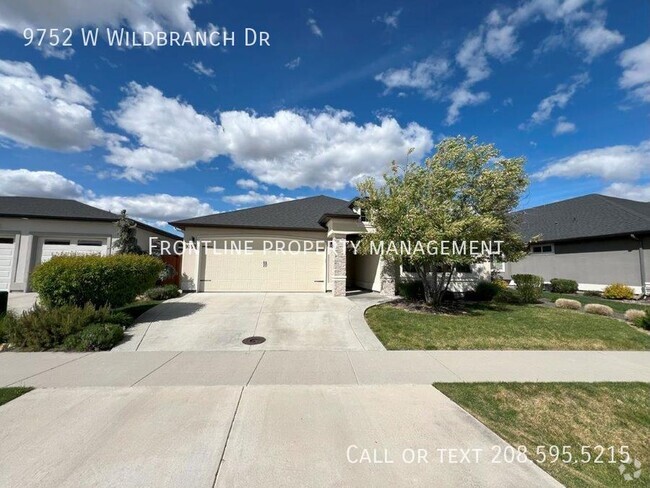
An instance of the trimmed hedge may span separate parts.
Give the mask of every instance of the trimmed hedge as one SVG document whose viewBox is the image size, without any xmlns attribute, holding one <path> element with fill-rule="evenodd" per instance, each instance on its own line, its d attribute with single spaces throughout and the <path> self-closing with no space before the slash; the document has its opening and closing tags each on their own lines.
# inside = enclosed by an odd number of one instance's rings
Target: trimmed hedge
<svg viewBox="0 0 650 488">
<path fill-rule="evenodd" d="M 566 279 L 554 278 L 550 280 L 551 288 L 551 292 L 558 293 L 571 294 L 575 294 L 578 290 L 578 283 L 574 280 Z"/>
<path fill-rule="evenodd" d="M 607 286 L 603 291 L 602 296 L 608 299 L 616 299 L 620 300 L 627 299 L 634 299 L 634 292 L 632 288 L 624 284 L 620 283 L 614 283 Z"/>
<path fill-rule="evenodd" d="M 582 305 L 579 301 L 575 300 L 567 299 L 560 299 L 562 298 L 555 300 L 555 305 L 557 308 L 573 310 L 581 310 L 582 306 Z"/>
<path fill-rule="evenodd" d="M 118 307 L 131 302 L 138 296 L 154 285 L 165 264 L 156 257 L 144 255 L 121 255 L 106 256 L 56 256 L 35 268 L 31 278 L 31 286 L 39 295 L 41 302 L 50 307 L 55 307 L 70 304 L 80 306 L 91 303 L 96 307 L 105 306 Z"/>
<path fill-rule="evenodd" d="M 516 284 L 517 290 L 523 302 L 528 303 L 535 303 L 538 301 L 542 294 L 544 282 L 543 277 L 530 274 L 516 274 L 511 276 Z"/>
<path fill-rule="evenodd" d="M 614 315 L 614 310 L 610 307 L 605 305 L 592 303 L 584 305 L 584 310 L 586 313 L 599 315 L 606 316 L 610 317 Z"/>
</svg>

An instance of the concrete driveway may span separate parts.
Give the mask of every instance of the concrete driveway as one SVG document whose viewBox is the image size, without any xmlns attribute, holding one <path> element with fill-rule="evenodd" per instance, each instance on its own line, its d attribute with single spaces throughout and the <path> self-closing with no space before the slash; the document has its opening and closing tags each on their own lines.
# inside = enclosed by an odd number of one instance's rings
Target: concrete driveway
<svg viewBox="0 0 650 488">
<path fill-rule="evenodd" d="M 125 341 L 113 350 L 122 351 L 163 351 L 258 350 L 385 350 L 366 324 L 363 313 L 367 307 L 385 300 L 384 296 L 374 293 L 365 293 L 343 298 L 336 298 L 328 294 L 296 293 L 193 293 L 164 303 L 143 314 L 137 324 L 127 331 Z M 243 345 L 242 340 L 251 336 L 260 336 L 266 339 L 264 343 L 253 346 Z"/>
</svg>

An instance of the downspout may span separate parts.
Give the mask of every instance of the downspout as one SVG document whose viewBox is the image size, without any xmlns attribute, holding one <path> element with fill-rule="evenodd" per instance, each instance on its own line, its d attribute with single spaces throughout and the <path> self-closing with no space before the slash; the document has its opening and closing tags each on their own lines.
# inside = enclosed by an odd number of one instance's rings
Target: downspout
<svg viewBox="0 0 650 488">
<path fill-rule="evenodd" d="M 641 293 L 642 297 L 646 297 L 648 295 L 648 291 L 646 286 L 645 263 L 644 255 L 643 238 L 639 238 L 634 235 L 636 234 L 631 234 L 630 237 L 635 240 L 639 242 L 638 252 L 639 254 L 640 276 L 641 282 Z"/>
</svg>

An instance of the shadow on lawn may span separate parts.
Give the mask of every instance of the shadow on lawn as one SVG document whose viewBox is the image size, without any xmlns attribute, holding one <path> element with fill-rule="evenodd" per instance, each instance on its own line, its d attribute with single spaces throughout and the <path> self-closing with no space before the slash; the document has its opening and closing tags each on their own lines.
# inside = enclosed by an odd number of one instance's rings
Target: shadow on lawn
<svg viewBox="0 0 650 488">
<path fill-rule="evenodd" d="M 488 312 L 508 312 L 521 305 L 492 302 L 471 302 L 460 300 L 449 302 L 444 302 L 441 306 L 434 308 L 421 301 L 408 301 L 402 300 L 392 305 L 408 311 L 438 315 L 475 316 L 481 316 Z"/>
</svg>

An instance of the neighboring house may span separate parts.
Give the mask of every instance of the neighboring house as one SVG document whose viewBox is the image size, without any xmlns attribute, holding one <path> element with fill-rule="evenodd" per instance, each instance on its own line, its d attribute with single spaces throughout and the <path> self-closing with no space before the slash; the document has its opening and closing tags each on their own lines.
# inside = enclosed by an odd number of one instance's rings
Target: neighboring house
<svg viewBox="0 0 650 488">
<path fill-rule="evenodd" d="M 355 202 L 324 196 L 316 196 L 291 201 L 172 222 L 171 225 L 183 230 L 186 244 L 193 247 L 202 242 L 201 252 L 186 252 L 183 257 L 182 288 L 187 291 L 226 292 L 256 291 L 277 292 L 332 292 L 334 296 L 345 296 L 346 290 L 360 288 L 392 295 L 395 291 L 396 273 L 391 273 L 379 255 L 354 255 L 349 244 L 363 234 L 374 231 L 355 206 Z M 475 281 L 476 275 L 469 273 L 463 276 L 466 283 Z M 401 273 L 403 279 L 410 279 L 410 273 Z"/>
<path fill-rule="evenodd" d="M 501 275 L 509 279 L 513 274 L 528 273 L 543 276 L 546 282 L 553 278 L 573 279 L 579 283 L 580 290 L 600 290 L 614 282 L 624 283 L 634 288 L 636 293 L 647 295 L 650 288 L 650 211 L 650 202 L 641 202 L 595 194 L 584 196 L 515 212 L 522 235 L 529 244 L 529 254 L 521 261 L 504 264 Z"/>
<path fill-rule="evenodd" d="M 0 197 L 0 290 L 29 291 L 29 276 L 36 265 L 46 261 L 54 255 L 65 253 L 110 255 L 117 232 L 116 222 L 121 216 L 72 200 L 24 197 Z M 166 241 L 176 241 L 180 237 L 136 221 L 138 243 L 146 251 L 149 247 L 149 238 L 154 237 Z"/>
</svg>

